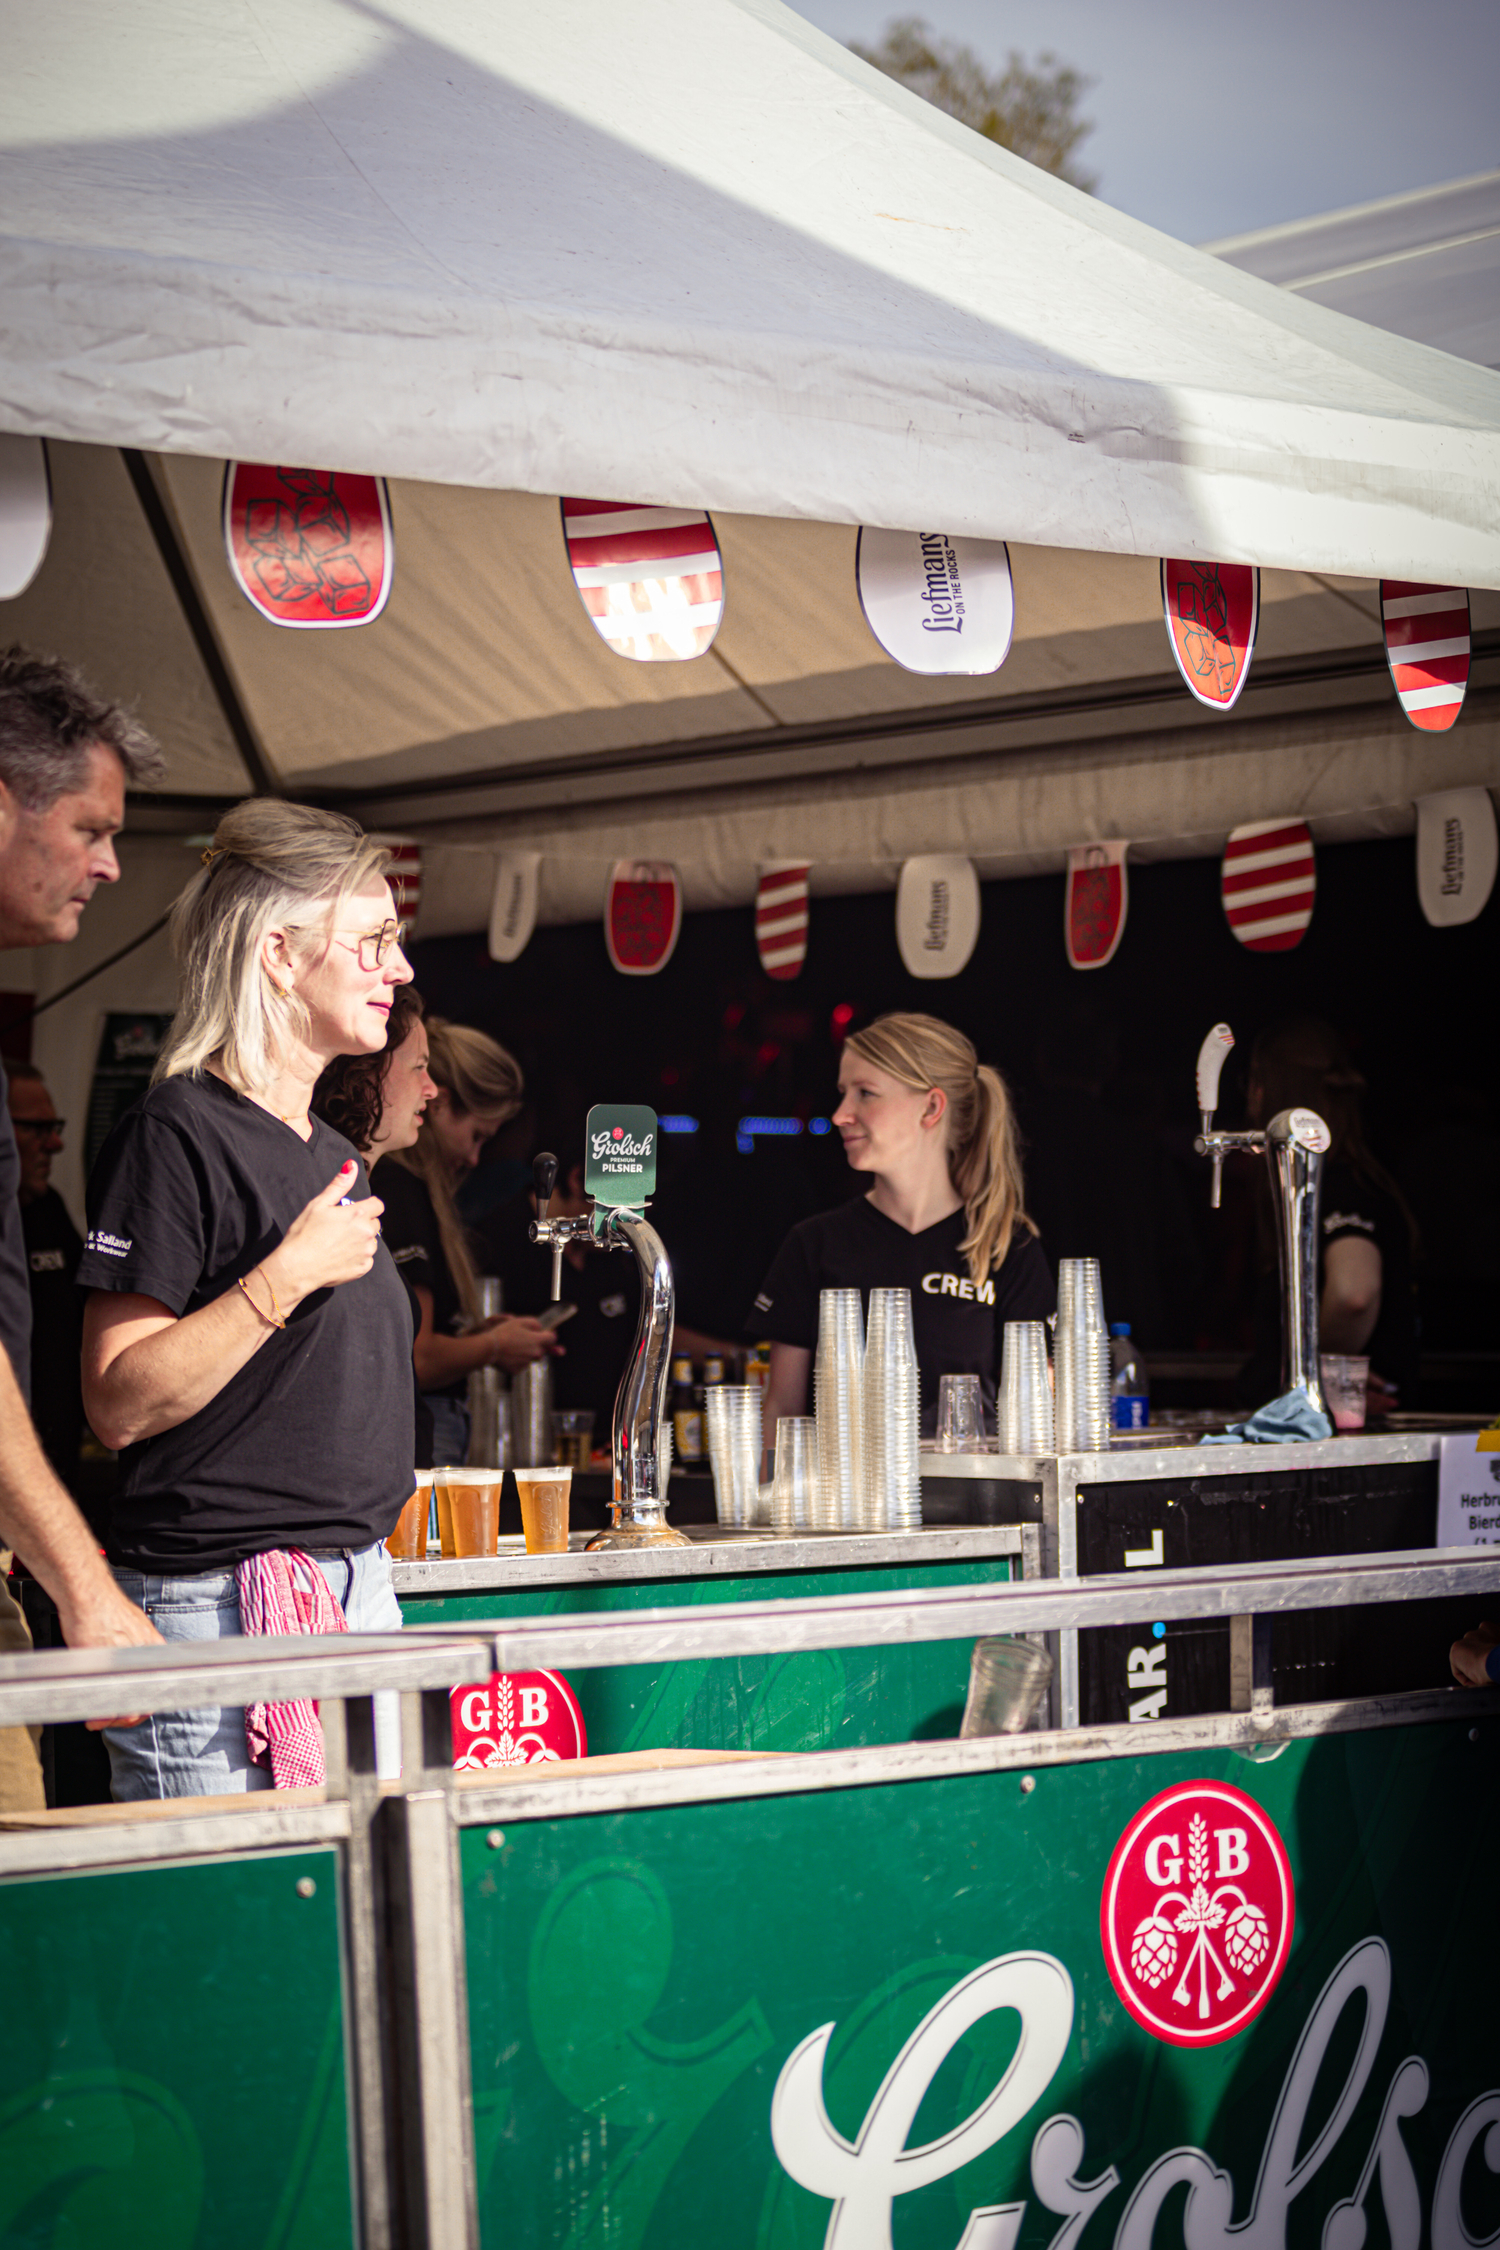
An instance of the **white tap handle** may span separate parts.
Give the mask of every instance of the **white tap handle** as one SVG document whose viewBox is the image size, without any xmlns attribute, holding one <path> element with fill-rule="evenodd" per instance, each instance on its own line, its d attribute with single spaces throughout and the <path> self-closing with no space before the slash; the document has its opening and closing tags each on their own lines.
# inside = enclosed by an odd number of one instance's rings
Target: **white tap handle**
<svg viewBox="0 0 1500 2250">
<path fill-rule="evenodd" d="M 1235 1043 L 1233 1034 L 1227 1024 L 1219 1023 L 1207 1035 L 1199 1051 L 1196 1069 L 1197 1102 L 1200 1113 L 1211 1114 L 1218 1108 L 1220 1075 L 1225 1057 Z"/>
</svg>

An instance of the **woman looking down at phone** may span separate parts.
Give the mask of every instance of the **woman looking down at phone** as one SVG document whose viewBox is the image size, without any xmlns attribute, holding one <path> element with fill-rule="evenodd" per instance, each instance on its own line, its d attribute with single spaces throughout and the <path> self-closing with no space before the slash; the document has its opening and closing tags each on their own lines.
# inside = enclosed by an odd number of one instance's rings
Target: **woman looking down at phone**
<svg viewBox="0 0 1500 2250">
<path fill-rule="evenodd" d="M 257 799 L 227 813 L 171 918 L 182 996 L 150 1089 L 110 1133 L 88 1185 L 88 1237 L 78 1279 L 88 1290 L 82 1371 L 89 1424 L 122 1458 L 107 1550 L 119 1583 L 169 1641 L 214 1639 L 256 1630 L 400 1627 L 383 1543 L 413 1486 L 409 1300 L 380 1234 L 381 1210 L 351 1144 L 310 1112 L 314 1083 L 334 1055 L 381 1050 L 397 988 L 411 978 L 384 873 L 389 855 L 344 816 Z M 212 1709 L 160 1714 L 106 1735 L 116 1799 L 245 1791 L 321 1766 L 321 1737 L 310 1705 L 289 1704 L 254 1713 Z"/>
<path fill-rule="evenodd" d="M 995 1394 L 1005 1321 L 1045 1319 L 1056 1309 L 1054 1279 L 1025 1206 L 1017 1137 L 1007 1088 L 961 1033 L 926 1014 L 888 1014 L 846 1040 L 841 1053 L 835 1125 L 852 1169 L 874 1175 L 866 1194 L 795 1226 L 779 1252 L 751 1311 L 749 1333 L 772 1342 L 765 1443 L 770 1448 L 778 1417 L 807 1413 L 822 1288 L 859 1287 L 866 1309 L 871 1287 L 905 1287 L 911 1292 L 923 1436 L 934 1432 L 939 1378 L 946 1373 L 977 1373 L 989 1429 L 994 1430 Z"/>
</svg>

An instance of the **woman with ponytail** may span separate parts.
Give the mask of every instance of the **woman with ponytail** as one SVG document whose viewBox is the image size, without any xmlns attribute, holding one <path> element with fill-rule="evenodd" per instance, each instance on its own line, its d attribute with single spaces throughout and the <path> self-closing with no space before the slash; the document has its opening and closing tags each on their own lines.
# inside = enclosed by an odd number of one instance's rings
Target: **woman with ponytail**
<svg viewBox="0 0 1500 2250">
<path fill-rule="evenodd" d="M 905 1287 L 911 1291 L 924 1435 L 933 1435 L 941 1375 L 977 1373 L 991 1429 L 1005 1321 L 1045 1318 L 1056 1309 L 1053 1277 L 1024 1204 L 1017 1133 L 1007 1088 L 961 1033 L 926 1014 L 885 1015 L 844 1042 L 839 1073 L 839 1104 L 833 1118 L 852 1169 L 874 1175 L 867 1193 L 792 1229 L 755 1301 L 750 1327 L 756 1337 L 773 1342 L 766 1421 L 809 1411 L 810 1372 L 822 1288 L 859 1286 L 866 1306 L 871 1287 Z"/>
</svg>

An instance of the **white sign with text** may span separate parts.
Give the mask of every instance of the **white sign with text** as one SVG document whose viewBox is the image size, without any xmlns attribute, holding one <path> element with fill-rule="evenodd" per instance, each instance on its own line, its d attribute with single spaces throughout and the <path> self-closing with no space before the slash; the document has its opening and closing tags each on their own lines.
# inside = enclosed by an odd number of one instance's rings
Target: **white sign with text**
<svg viewBox="0 0 1500 2250">
<path fill-rule="evenodd" d="M 1478 1450 L 1478 1432 L 1445 1434 L 1441 1447 L 1436 1545 L 1440 1548 L 1500 1544 L 1500 1452 Z"/>
</svg>

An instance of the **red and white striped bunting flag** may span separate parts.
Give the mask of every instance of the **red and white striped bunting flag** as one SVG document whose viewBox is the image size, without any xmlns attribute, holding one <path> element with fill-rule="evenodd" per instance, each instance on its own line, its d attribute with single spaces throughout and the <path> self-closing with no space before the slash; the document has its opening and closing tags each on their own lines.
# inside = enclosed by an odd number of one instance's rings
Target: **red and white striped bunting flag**
<svg viewBox="0 0 1500 2250">
<path fill-rule="evenodd" d="M 771 863 L 760 870 L 755 913 L 756 940 L 761 965 L 767 975 L 780 981 L 796 978 L 806 958 L 809 920 L 807 863 Z"/>
<path fill-rule="evenodd" d="M 415 921 L 420 908 L 422 879 L 422 848 L 419 843 L 408 840 L 386 839 L 391 856 L 386 876 L 393 895 L 397 917 L 409 926 Z"/>
<path fill-rule="evenodd" d="M 1395 689 L 1408 721 L 1423 731 L 1446 731 L 1455 724 L 1462 706 L 1469 677 L 1471 654 L 1469 593 L 1466 588 L 1401 581 L 1381 581 L 1381 602 L 1385 647 Z"/>
<path fill-rule="evenodd" d="M 1236 938 L 1251 951 L 1287 951 L 1298 945 L 1311 921 L 1316 887 L 1314 845 L 1307 825 L 1296 820 L 1257 821 L 1237 827 L 1228 838 L 1222 863 L 1221 892 L 1226 917 Z"/>
<path fill-rule="evenodd" d="M 563 498 L 561 508 L 570 567 L 582 601 L 598 633 L 616 653 L 637 662 L 683 660 L 704 654 L 715 637 L 723 610 L 722 562 L 710 518 L 701 512 L 578 498 Z"/>
</svg>

